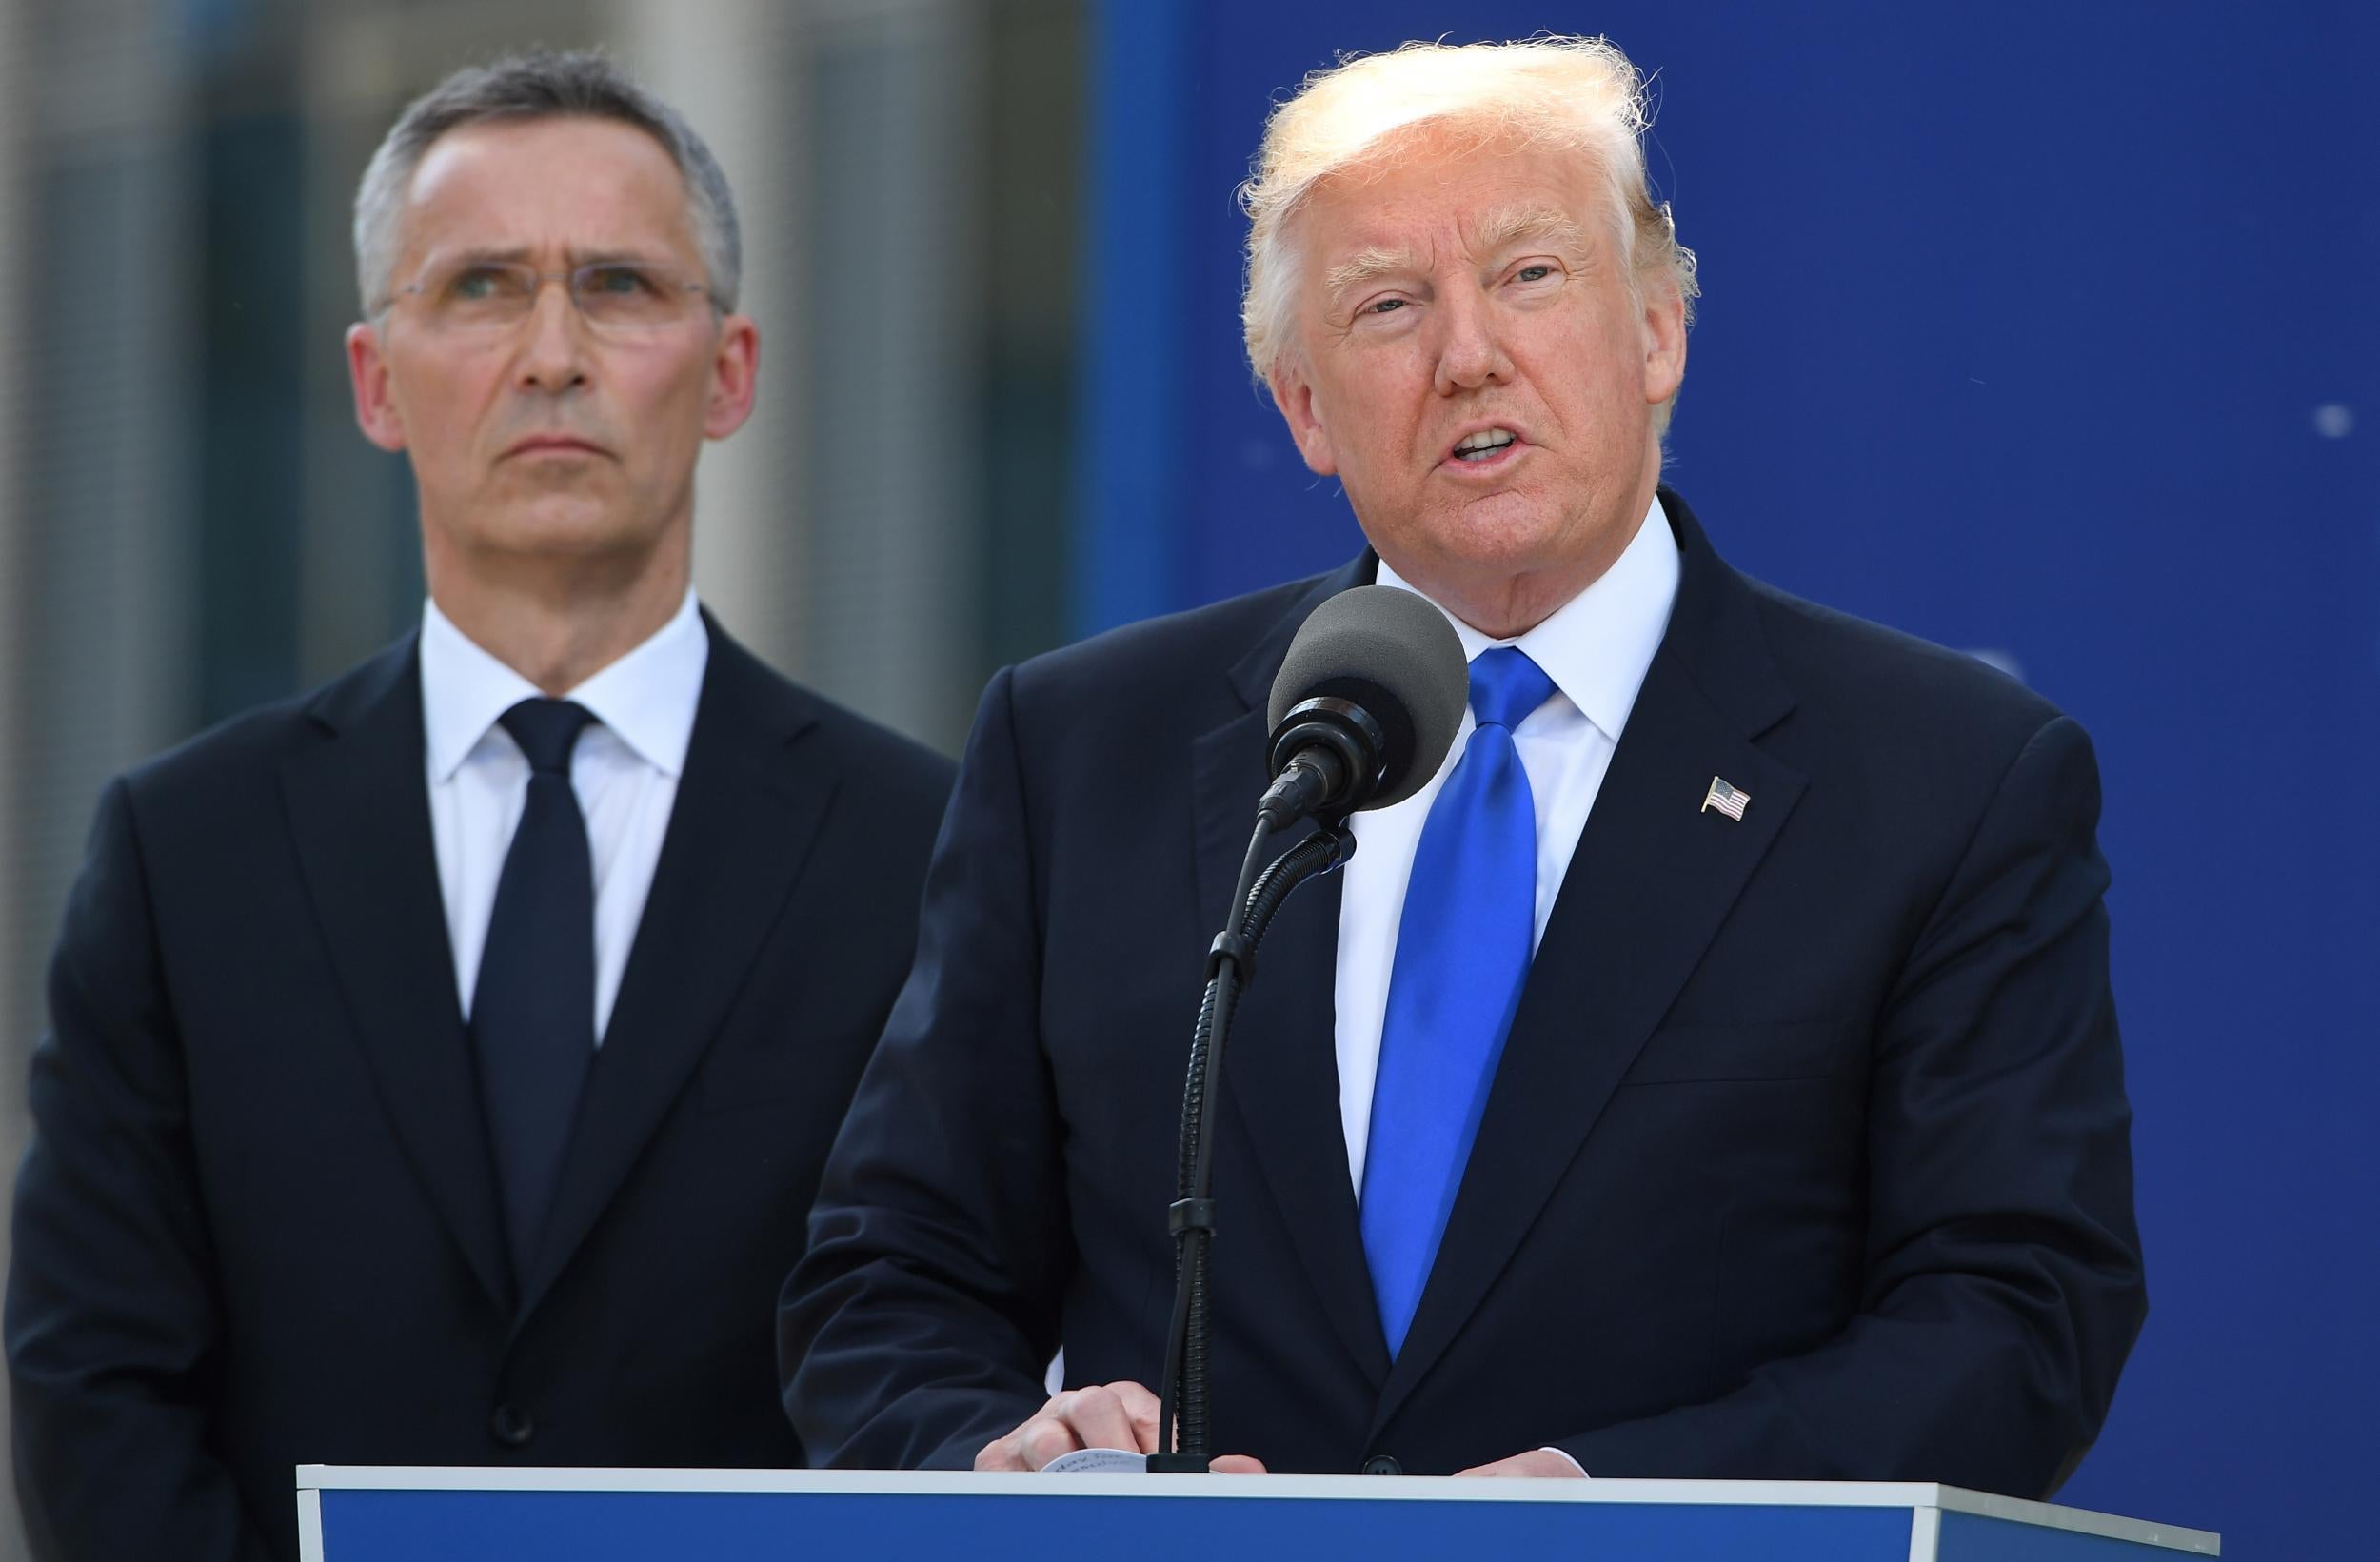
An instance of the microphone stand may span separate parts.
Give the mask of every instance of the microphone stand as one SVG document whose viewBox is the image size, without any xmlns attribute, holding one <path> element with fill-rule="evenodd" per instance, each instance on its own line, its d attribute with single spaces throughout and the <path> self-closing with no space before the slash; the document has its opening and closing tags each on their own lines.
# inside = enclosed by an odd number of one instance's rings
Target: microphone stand
<svg viewBox="0 0 2380 1562">
<path fill-rule="evenodd" d="M 1233 922 L 1213 940 L 1207 959 L 1207 979 L 1188 1063 L 1181 1120 L 1177 1200 L 1168 1209 L 1168 1224 L 1177 1251 L 1177 1282 L 1162 1382 L 1158 1451 L 1147 1457 L 1147 1470 L 1156 1473 L 1205 1473 L 1210 1462 L 1208 1384 L 1211 1322 L 1208 1274 L 1216 1210 L 1211 1196 L 1212 1148 L 1207 1129 L 1208 1106 L 1220 1088 L 1224 1045 L 1239 993 L 1254 981 L 1254 955 L 1276 913 L 1299 882 L 1332 872 L 1351 859 L 1357 842 L 1341 818 L 1286 850 L 1257 871 L 1275 826 L 1269 814 L 1259 818 L 1235 890 Z"/>
</svg>

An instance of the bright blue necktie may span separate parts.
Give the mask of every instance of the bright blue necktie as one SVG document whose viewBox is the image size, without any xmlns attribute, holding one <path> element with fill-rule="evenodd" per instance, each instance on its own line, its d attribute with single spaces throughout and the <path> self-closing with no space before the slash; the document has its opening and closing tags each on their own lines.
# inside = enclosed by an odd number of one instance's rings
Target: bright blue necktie
<svg viewBox="0 0 2380 1562">
<path fill-rule="evenodd" d="M 1477 723 L 1462 757 L 1430 809 L 1418 847 L 1401 914 L 1374 1091 L 1360 1207 L 1361 1228 L 1376 1300 L 1392 1357 L 1400 1350 L 1437 1254 L 1531 962 L 1534 935 L 1537 850 L 1534 800 L 1511 730 L 1555 692 L 1551 679 L 1516 647 L 1483 651 L 1470 665 L 1470 702 Z"/>
</svg>

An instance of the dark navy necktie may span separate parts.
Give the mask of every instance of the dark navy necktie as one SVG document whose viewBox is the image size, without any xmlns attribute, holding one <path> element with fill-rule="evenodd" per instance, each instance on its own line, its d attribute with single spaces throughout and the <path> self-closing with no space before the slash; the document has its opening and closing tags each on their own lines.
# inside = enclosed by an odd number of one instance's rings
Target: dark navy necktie
<svg viewBox="0 0 2380 1562">
<path fill-rule="evenodd" d="M 530 775 L 524 807 L 503 866 L 475 985 L 470 1027 L 516 1275 L 524 1276 L 534 1255 L 594 1048 L 594 892 L 587 832 L 570 780 L 571 754 L 593 715 L 575 703 L 542 698 L 521 701 L 499 719 L 529 761 Z"/>
<path fill-rule="evenodd" d="M 1532 958 L 1536 901 L 1537 840 L 1533 794 L 1511 730 L 1555 692 L 1550 678 L 1516 647 L 1483 651 L 1470 665 L 1471 704 L 1477 725 L 1456 768 L 1432 805 L 1418 845 L 1400 919 L 1380 1044 L 1361 1193 L 1360 1224 L 1379 1315 L 1392 1356 L 1401 1349 L 1440 1243 Z"/>
</svg>

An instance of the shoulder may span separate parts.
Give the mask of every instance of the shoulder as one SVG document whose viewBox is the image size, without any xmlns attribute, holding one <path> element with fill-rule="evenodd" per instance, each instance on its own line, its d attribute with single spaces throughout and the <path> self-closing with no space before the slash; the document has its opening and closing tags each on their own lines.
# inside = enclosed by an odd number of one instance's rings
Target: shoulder
<svg viewBox="0 0 2380 1562">
<path fill-rule="evenodd" d="M 814 704 L 818 736 L 829 752 L 841 757 L 850 773 L 887 802 L 920 808 L 939 818 L 957 769 L 951 758 L 811 691 L 806 691 Z"/>
<path fill-rule="evenodd" d="M 204 809 L 210 801 L 252 797 L 258 788 L 268 786 L 283 762 L 313 746 L 385 700 L 418 687 L 415 658 L 416 637 L 411 632 L 372 657 L 312 689 L 238 713 L 124 772 L 116 782 L 138 808 Z"/>
<path fill-rule="evenodd" d="M 1676 611 L 1687 616 L 1690 669 L 1707 695 L 1749 717 L 1794 761 L 1817 770 L 1861 763 L 1897 770 L 1904 781 L 1928 769 L 1966 775 L 1995 761 L 2012 763 L 2037 733 L 2058 724 L 2080 733 L 2050 701 L 1981 659 L 1793 595 L 1736 570 L 1721 558 L 1683 497 L 1665 487 L 1660 498 L 1678 539 L 1685 572 Z M 1730 702 L 1734 680 L 1759 691 L 1756 699 Z M 1676 642 L 1681 625 L 1673 619 L 1671 643 Z"/>
<path fill-rule="evenodd" d="M 1990 818 L 2011 809 L 2024 818 L 2023 829 L 2087 837 L 2101 805 L 2096 756 L 2087 733 L 2050 700 L 1973 656 L 1754 583 L 1751 589 L 1770 654 L 1795 699 L 1789 716 L 1763 739 L 1763 746 L 1809 779 L 1804 809 L 1840 833 L 1897 858 L 1903 865 L 1933 863 L 1922 877 L 1931 883 L 1944 877 Z"/>
<path fill-rule="evenodd" d="M 721 702 L 736 725 L 761 735 L 775 730 L 792 743 L 787 751 L 796 762 L 832 764 L 848 776 L 863 780 L 869 795 L 889 810 L 928 812 L 938 818 L 956 768 L 947 757 L 781 674 L 713 624 L 710 655 L 713 660 L 704 698 Z"/>
<path fill-rule="evenodd" d="M 1765 583 L 1747 580 L 1769 649 L 1803 710 L 1835 724 L 1866 727 L 1914 740 L 1950 741 L 1958 748 L 1973 745 L 2013 753 L 2063 714 L 2053 702 L 1978 657 L 1794 596 Z"/>
<path fill-rule="evenodd" d="M 1274 586 L 1197 608 L 1130 623 L 1027 660 L 995 678 L 977 720 L 980 732 L 988 721 L 1006 725 L 1028 767 L 1038 761 L 1071 766 L 1080 761 L 1110 765 L 1126 755 L 1158 756 L 1178 764 L 1184 741 L 1244 714 L 1251 707 L 1248 689 L 1268 684 L 1274 668 L 1261 665 L 1268 654 L 1276 664 L 1296 620 L 1325 593 L 1330 577 L 1317 577 Z"/>
<path fill-rule="evenodd" d="M 1049 694 L 1093 694 L 1108 690 L 1129 691 L 1215 684 L 1279 625 L 1303 599 L 1315 593 L 1330 577 L 1313 577 L 1268 587 L 1200 607 L 1141 621 L 1105 631 L 1022 662 L 1015 671 L 1021 698 Z"/>
<path fill-rule="evenodd" d="M 292 761 L 320 749 L 336 727 L 330 711 L 360 712 L 411 687 L 413 639 L 409 637 L 310 691 L 241 712 L 111 777 L 96 800 L 84 862 L 84 877 L 117 885 L 128 872 L 151 884 L 193 873 L 203 878 L 231 862 L 252 870 L 255 851 L 283 828 L 283 778 Z"/>
</svg>

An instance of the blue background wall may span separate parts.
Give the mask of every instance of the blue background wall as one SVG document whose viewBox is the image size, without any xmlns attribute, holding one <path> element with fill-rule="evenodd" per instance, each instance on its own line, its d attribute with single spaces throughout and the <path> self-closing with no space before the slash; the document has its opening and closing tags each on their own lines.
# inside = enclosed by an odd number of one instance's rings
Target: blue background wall
<svg viewBox="0 0 2380 1562">
<path fill-rule="evenodd" d="M 1100 17 L 1077 583 L 1086 630 L 1341 563 L 1360 543 L 1341 496 L 1306 474 L 1240 359 L 1236 307 L 1241 223 L 1232 200 L 1270 101 L 1337 51 L 1561 30 L 1605 31 L 1659 78 L 1654 175 L 1702 262 L 1706 293 L 1674 435 L 1672 475 L 1736 565 L 1796 591 L 1953 645 L 1999 651 L 2094 733 L 2105 773 L 2118 992 L 2126 1033 L 2153 1310 L 2102 1440 L 2063 1500 L 2227 1532 L 2232 1554 L 2311 1558 L 2372 1554 L 2350 1491 L 2380 1463 L 2380 1152 L 2370 1126 L 2380 1097 L 2380 5 L 1918 6 L 1431 5 L 1399 0 L 1107 0 Z"/>
</svg>

